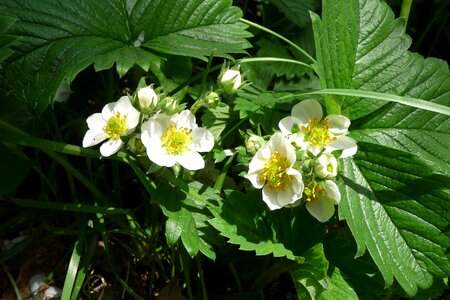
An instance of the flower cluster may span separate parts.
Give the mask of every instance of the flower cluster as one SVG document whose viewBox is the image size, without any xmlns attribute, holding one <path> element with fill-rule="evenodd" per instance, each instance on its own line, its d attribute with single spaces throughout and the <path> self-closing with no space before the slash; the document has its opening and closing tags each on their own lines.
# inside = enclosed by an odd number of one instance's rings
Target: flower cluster
<svg viewBox="0 0 450 300">
<path fill-rule="evenodd" d="M 334 205 L 339 204 L 341 196 L 335 181 L 338 171 L 338 159 L 353 156 L 357 150 L 356 142 L 346 135 L 351 121 L 342 115 L 329 115 L 324 118 L 322 107 L 318 101 L 313 99 L 308 99 L 296 104 L 293 108 L 290 116 L 283 118 L 279 123 L 280 132 L 275 133 L 266 144 L 259 148 L 250 163 L 247 178 L 255 188 L 262 189 L 262 198 L 271 210 L 278 209 L 288 205 L 295 206 L 304 202 L 311 215 L 321 222 L 325 222 L 333 216 L 335 210 Z"/>
<path fill-rule="evenodd" d="M 178 104 L 177 100 L 155 90 L 151 85 L 140 89 L 132 96 L 123 96 L 118 101 L 106 104 L 101 113 L 95 113 L 87 118 L 88 130 L 85 135 L 82 143 L 84 147 L 90 147 L 103 142 L 100 148 L 101 155 L 105 157 L 115 154 L 125 145 L 132 152 L 136 154 L 146 153 L 150 161 L 161 167 L 171 167 L 178 164 L 189 170 L 196 170 L 204 168 L 205 162 L 199 152 L 210 152 L 214 145 L 213 135 L 207 130 L 197 126 L 195 115 L 189 110 Z"/>
</svg>

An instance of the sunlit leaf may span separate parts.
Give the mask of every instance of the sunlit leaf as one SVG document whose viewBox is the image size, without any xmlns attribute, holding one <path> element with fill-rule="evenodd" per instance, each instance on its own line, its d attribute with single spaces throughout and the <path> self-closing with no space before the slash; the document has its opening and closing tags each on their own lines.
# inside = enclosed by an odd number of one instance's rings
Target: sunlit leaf
<svg viewBox="0 0 450 300">
<path fill-rule="evenodd" d="M 450 122 L 447 116 L 403 105 L 365 98 L 351 97 L 337 97 L 342 105 L 342 113 L 353 119 L 351 134 L 358 142 L 359 149 L 356 158 L 343 161 L 342 189 L 343 199 L 339 207 L 339 216 L 347 221 L 358 245 L 358 255 L 362 255 L 367 248 L 388 286 L 396 279 L 409 296 L 415 295 L 419 287 L 425 289 L 432 285 L 433 277 L 446 277 L 450 275 L 449 261 L 446 252 L 450 244 L 450 239 L 445 234 L 450 220 L 448 186 L 450 180 L 441 173 L 449 174 L 448 147 L 448 135 L 450 131 Z M 445 62 L 431 58 L 426 59 L 407 51 L 411 40 L 404 33 L 404 20 L 394 20 L 394 14 L 383 1 L 346 1 L 324 0 L 323 5 L 322 21 L 317 15 L 312 15 L 316 41 L 317 57 L 316 67 L 323 88 L 359 89 L 421 99 L 446 106 L 450 105 L 450 73 Z"/>
<path fill-rule="evenodd" d="M 152 64 L 159 68 L 160 60 L 154 53 L 160 52 L 193 57 L 204 59 L 210 55 L 229 57 L 229 53 L 241 53 L 251 45 L 244 39 L 250 35 L 244 30 L 246 26 L 238 21 L 242 15 L 238 7 L 231 7 L 231 0 L 219 1 L 183 0 L 155 1 L 133 0 L 66 1 L 60 2 L 49 0 L 37 1 L 7 0 L 0 3 L 0 13 L 17 19 L 10 31 L 20 39 L 10 47 L 16 52 L 8 58 L 0 75 L 0 87 L 3 94 L 9 97 L 9 105 L 3 108 L 7 112 L 17 103 L 25 103 L 32 113 L 40 113 L 52 100 L 55 92 L 64 78 L 70 82 L 82 70 L 94 62 L 96 69 L 110 68 L 115 62 L 120 75 L 124 73 L 136 63 L 146 70 Z"/>
</svg>

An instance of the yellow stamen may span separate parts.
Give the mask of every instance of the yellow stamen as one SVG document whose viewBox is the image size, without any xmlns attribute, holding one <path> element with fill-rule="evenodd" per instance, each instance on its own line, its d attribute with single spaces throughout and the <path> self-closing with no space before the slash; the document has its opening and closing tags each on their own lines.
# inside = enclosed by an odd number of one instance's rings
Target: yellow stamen
<svg viewBox="0 0 450 300">
<path fill-rule="evenodd" d="M 331 126 L 327 120 L 318 121 L 315 117 L 314 119 L 308 121 L 308 126 L 302 126 L 302 130 L 305 136 L 305 141 L 309 142 L 312 145 L 316 147 L 322 148 L 322 147 L 330 145 L 336 138 L 330 131 Z"/>
<path fill-rule="evenodd" d="M 286 174 L 286 170 L 288 169 L 289 165 L 287 162 L 285 157 L 281 156 L 279 152 L 275 151 L 271 156 L 270 159 L 265 162 L 264 167 L 260 174 L 260 179 L 266 182 L 266 184 L 270 190 L 275 190 L 277 193 L 280 189 L 284 192 L 291 181 L 290 175 Z"/>
<path fill-rule="evenodd" d="M 304 192 L 306 195 L 306 199 L 304 199 L 308 202 L 312 202 L 317 200 L 323 195 L 324 191 L 323 187 L 319 184 L 317 183 L 313 180 L 310 180 L 305 186 Z"/>
<path fill-rule="evenodd" d="M 192 142 L 192 137 L 190 134 L 188 129 L 186 128 L 177 129 L 174 125 L 170 125 L 166 132 L 162 136 L 162 145 L 170 155 L 180 155 L 188 149 L 188 147 Z"/>
<path fill-rule="evenodd" d="M 127 131 L 127 122 L 126 124 L 127 117 L 126 115 L 122 116 L 121 116 L 120 112 L 117 112 L 116 115 L 112 116 L 107 122 L 103 130 L 107 135 L 109 139 L 116 140 L 120 139 L 120 137 L 125 135 Z"/>
</svg>

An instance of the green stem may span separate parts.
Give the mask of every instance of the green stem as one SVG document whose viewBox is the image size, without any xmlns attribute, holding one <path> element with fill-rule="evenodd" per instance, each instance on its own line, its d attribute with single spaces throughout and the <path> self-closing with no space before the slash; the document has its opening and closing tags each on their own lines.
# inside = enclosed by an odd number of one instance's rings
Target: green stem
<svg viewBox="0 0 450 300">
<path fill-rule="evenodd" d="M 214 185 L 214 189 L 218 191 L 220 193 L 221 189 L 222 190 L 224 182 L 226 178 L 227 172 L 233 160 L 236 153 L 233 153 L 225 164 L 219 176 L 218 176 Z"/>
<path fill-rule="evenodd" d="M 275 57 L 256 57 L 254 58 L 246 58 L 238 60 L 238 63 L 243 63 L 256 62 L 283 62 L 301 65 L 312 69 L 314 68 L 311 65 L 298 61 L 290 59 L 279 58 Z"/>
<path fill-rule="evenodd" d="M 301 53 L 304 55 L 314 63 L 316 62 L 314 58 L 311 56 L 303 49 L 288 39 L 273 31 L 267 28 L 256 23 L 254 23 L 248 20 L 241 18 L 240 20 L 241 22 L 259 29 L 273 35 L 274 36 L 284 41 L 296 49 Z"/>
<path fill-rule="evenodd" d="M 203 300 L 208 300 L 207 290 L 206 287 L 203 273 L 203 269 L 202 264 L 199 257 L 197 255 L 195 259 L 199 275 L 199 278 L 202 290 L 203 298 Z"/>
<path fill-rule="evenodd" d="M 412 4 L 412 0 L 402 0 L 402 3 L 400 13 L 400 17 L 404 17 L 405 19 L 405 26 L 404 31 L 406 31 L 407 24 L 410 12 L 410 11 Z"/>
<path fill-rule="evenodd" d="M 2 261 L 1 263 L 0 263 L 3 269 L 11 283 L 11 284 L 13 287 L 15 293 L 18 300 L 22 300 L 21 293 L 13 277 L 6 266 Z"/>
</svg>

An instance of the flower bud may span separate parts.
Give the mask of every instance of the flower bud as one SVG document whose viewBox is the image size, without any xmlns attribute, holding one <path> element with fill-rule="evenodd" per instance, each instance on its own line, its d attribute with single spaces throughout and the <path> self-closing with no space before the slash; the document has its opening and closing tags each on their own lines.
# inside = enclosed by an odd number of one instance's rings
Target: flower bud
<svg viewBox="0 0 450 300">
<path fill-rule="evenodd" d="M 257 135 L 250 135 L 245 141 L 245 145 L 248 153 L 255 155 L 256 153 L 266 142 L 263 138 Z"/>
<path fill-rule="evenodd" d="M 139 133 L 137 134 L 133 134 L 129 140 L 127 145 L 130 151 L 131 152 L 137 155 L 137 154 L 141 154 L 145 152 L 146 149 L 144 145 L 141 140 L 141 134 Z"/>
<path fill-rule="evenodd" d="M 139 89 L 137 93 L 139 101 L 140 108 L 143 109 L 149 109 L 153 108 L 157 105 L 158 101 L 158 97 L 155 91 L 149 86 Z"/>
<path fill-rule="evenodd" d="M 242 84 L 242 80 L 240 72 L 237 70 L 230 69 L 226 69 L 220 73 L 218 80 L 218 84 L 226 93 L 231 94 L 235 93 L 241 86 Z"/>
<path fill-rule="evenodd" d="M 207 107 L 216 107 L 217 105 L 220 101 L 221 100 L 219 94 L 213 91 L 211 91 L 205 96 L 204 101 L 204 105 Z"/>
<path fill-rule="evenodd" d="M 323 153 L 315 160 L 314 165 L 314 173 L 317 177 L 325 179 L 329 179 L 335 177 L 337 174 L 337 162 L 336 158 L 332 155 L 328 153 Z"/>
<path fill-rule="evenodd" d="M 180 109 L 179 104 L 177 99 L 167 96 L 169 97 L 165 97 L 163 101 L 164 101 L 162 106 L 161 109 L 164 112 L 169 115 L 171 115 L 180 111 Z"/>
</svg>

